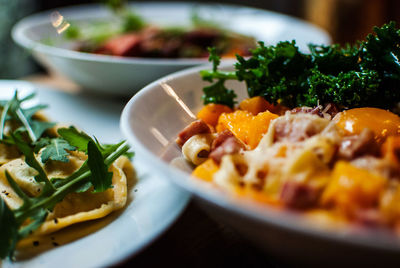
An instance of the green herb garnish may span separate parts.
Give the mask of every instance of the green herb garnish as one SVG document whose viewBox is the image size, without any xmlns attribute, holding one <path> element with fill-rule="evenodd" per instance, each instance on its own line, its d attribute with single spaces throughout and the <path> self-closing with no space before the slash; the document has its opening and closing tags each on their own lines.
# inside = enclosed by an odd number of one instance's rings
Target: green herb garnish
<svg viewBox="0 0 400 268">
<path fill-rule="evenodd" d="M 268 101 L 275 104 L 279 103 L 290 108 L 302 106 L 316 106 L 320 104 L 333 103 L 340 105 L 345 108 L 361 107 L 365 106 L 387 108 L 394 108 L 400 100 L 400 30 L 396 28 L 395 22 L 391 22 L 379 28 L 374 26 L 374 34 L 367 35 L 366 41 L 360 42 L 352 46 L 348 45 L 343 48 L 338 45 L 325 46 L 309 45 L 310 53 L 302 53 L 296 45 L 295 41 L 289 42 L 281 42 L 274 46 L 267 46 L 260 41 L 257 48 L 252 51 L 252 55 L 249 59 L 238 56 L 234 72 L 225 72 L 216 69 L 220 60 L 213 50 L 210 51 L 210 60 L 214 65 L 212 71 L 205 70 L 200 73 L 205 81 L 216 81 L 213 85 L 204 88 L 204 103 L 218 103 L 230 105 L 235 102 L 235 96 L 224 85 L 225 80 L 237 80 L 246 82 L 249 97 L 262 96 Z"/>
<path fill-rule="evenodd" d="M 120 156 L 128 153 L 129 147 L 124 141 L 116 144 L 108 145 L 103 145 L 83 132 L 77 131 L 74 127 L 58 129 L 59 136 L 55 137 L 47 134 L 46 130 L 55 124 L 42 124 L 39 132 L 35 124 L 46 123 L 34 119 L 34 113 L 45 106 L 37 106 L 27 109 L 21 107 L 22 102 L 34 96 L 19 100 L 17 92 L 10 101 L 0 102 L 2 107 L 1 122 L 1 137 L 0 141 L 17 147 L 28 165 L 36 170 L 37 174 L 34 178 L 37 182 L 44 183 L 44 188 L 38 196 L 30 197 L 22 190 L 9 173 L 5 171 L 6 178 L 14 191 L 24 202 L 18 209 L 10 209 L 2 198 L 0 198 L 0 258 L 12 257 L 16 246 L 17 242 L 35 231 L 45 220 L 48 214 L 58 202 L 62 201 L 65 196 L 70 193 L 87 191 L 93 187 L 93 192 L 102 192 L 112 187 L 112 172 L 108 171 L 109 166 Z M 88 158 L 79 169 L 66 178 L 48 178 L 36 155 L 40 150 L 42 164 L 50 160 L 54 161 L 67 162 L 69 153 L 74 150 L 78 150 L 87 154 Z M 5 124 L 17 125 L 13 131 L 5 133 Z"/>
</svg>

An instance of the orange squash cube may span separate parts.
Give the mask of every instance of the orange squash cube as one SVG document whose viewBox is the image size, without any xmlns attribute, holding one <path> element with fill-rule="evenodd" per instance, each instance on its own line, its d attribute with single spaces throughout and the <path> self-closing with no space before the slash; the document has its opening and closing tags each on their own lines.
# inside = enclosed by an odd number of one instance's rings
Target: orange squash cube
<svg viewBox="0 0 400 268">
<path fill-rule="evenodd" d="M 268 111 L 262 112 L 254 116 L 251 112 L 240 110 L 234 112 L 229 114 L 225 113 L 220 116 L 216 129 L 220 132 L 226 129 L 230 130 L 234 135 L 244 143 L 250 147 L 250 149 L 254 149 L 258 144 L 263 136 L 268 130 L 270 121 L 278 117 L 279 116 Z"/>
<path fill-rule="evenodd" d="M 204 122 L 214 127 L 217 125 L 219 116 L 223 113 L 230 113 L 234 111 L 229 107 L 225 105 L 212 103 L 206 105 L 198 112 L 197 117 L 198 119 L 202 119 Z"/>
</svg>

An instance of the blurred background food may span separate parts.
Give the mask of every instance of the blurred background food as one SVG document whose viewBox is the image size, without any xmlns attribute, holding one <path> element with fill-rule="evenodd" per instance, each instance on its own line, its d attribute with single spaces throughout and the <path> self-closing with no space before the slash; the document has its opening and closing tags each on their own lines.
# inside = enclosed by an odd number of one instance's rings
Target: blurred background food
<svg viewBox="0 0 400 268">
<path fill-rule="evenodd" d="M 317 25 L 329 32 L 332 36 L 333 42 L 342 44 L 355 42 L 356 40 L 364 38 L 366 34 L 370 33 L 374 25 L 381 25 L 391 20 L 400 21 L 400 1 L 394 0 L 267 0 L 254 0 L 250 1 L 236 0 L 221 0 L 217 3 L 229 3 L 250 6 L 279 12 L 304 19 Z M 30 59 L 29 52 L 24 51 L 13 43 L 10 36 L 10 30 L 15 22 L 28 15 L 43 10 L 52 9 L 68 5 L 99 2 L 99 0 L 5 0 L 0 0 L 0 49 L 0 79 L 10 79 L 17 78 L 28 75 L 32 73 L 43 72 L 43 70 Z M 203 0 L 199 2 L 217 2 L 213 1 Z"/>
</svg>

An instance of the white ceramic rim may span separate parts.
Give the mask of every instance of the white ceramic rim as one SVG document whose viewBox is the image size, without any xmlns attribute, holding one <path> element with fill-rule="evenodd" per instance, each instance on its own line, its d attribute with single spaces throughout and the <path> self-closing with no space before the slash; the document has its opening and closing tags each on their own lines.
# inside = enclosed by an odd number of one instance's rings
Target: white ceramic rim
<svg viewBox="0 0 400 268">
<path fill-rule="evenodd" d="M 196 197 L 206 201 L 232 213 L 242 216 L 261 223 L 272 225 L 279 228 L 313 237 L 356 246 L 389 252 L 400 253 L 400 240 L 394 236 L 387 236 L 383 237 L 378 234 L 364 235 L 357 235 L 353 233 L 343 233 L 324 230 L 307 225 L 302 216 L 293 212 L 287 210 L 281 211 L 275 211 L 267 209 L 256 209 L 254 203 L 250 202 L 242 202 L 228 195 L 222 195 L 217 191 L 210 191 L 210 187 L 205 187 L 207 182 L 194 183 L 188 174 L 177 168 L 172 167 L 163 161 L 144 146 L 131 130 L 129 127 L 130 115 L 135 108 L 136 103 L 140 102 L 141 98 L 161 83 L 166 83 L 170 80 L 182 78 L 205 69 L 205 66 L 197 66 L 176 72 L 157 80 L 143 88 L 134 96 L 129 101 L 126 105 L 121 115 L 120 126 L 122 133 L 128 141 L 135 149 L 138 155 L 157 166 L 167 174 L 169 179 L 179 186 L 193 194 Z M 221 64 L 221 68 L 231 66 L 231 64 Z"/>
<path fill-rule="evenodd" d="M 35 51 L 41 53 L 64 58 L 69 58 L 84 61 L 109 62 L 123 64 L 137 64 L 172 65 L 177 66 L 198 65 L 207 63 L 208 59 L 196 59 L 188 58 L 174 59 L 152 58 L 119 57 L 107 55 L 101 55 L 76 51 L 47 45 L 33 40 L 24 35 L 25 31 L 30 28 L 44 23 L 48 17 L 54 10 L 49 10 L 31 15 L 19 21 L 13 28 L 11 32 L 11 35 L 15 42 L 26 49 Z M 326 31 L 308 22 L 286 15 L 266 10 L 238 5 L 228 4 L 209 3 L 193 2 L 189 3 L 183 2 L 152 2 L 135 2 L 130 4 L 133 5 L 141 6 L 152 5 L 183 5 L 191 7 L 197 6 L 210 8 L 216 5 L 222 8 L 231 9 L 237 8 L 263 14 L 268 15 L 278 15 L 291 21 L 308 27 L 320 32 L 321 36 L 324 35 L 324 37 L 328 42 L 330 39 Z M 60 13 L 71 12 L 79 7 L 82 8 L 100 8 L 99 4 L 85 4 L 65 7 L 57 9 Z"/>
<path fill-rule="evenodd" d="M 169 215 L 162 221 L 157 221 L 153 226 L 151 232 L 146 232 L 138 236 L 137 243 L 130 243 L 129 246 L 120 249 L 117 254 L 102 263 L 94 262 L 96 263 L 91 265 L 101 265 L 105 267 L 123 264 L 131 258 L 137 255 L 148 247 L 168 230 L 184 211 L 188 204 L 190 199 L 190 195 L 182 191 L 170 182 L 165 187 L 164 194 L 171 193 L 171 190 L 177 189 L 181 198 L 173 208 L 162 212 Z M 43 98 L 49 100 L 54 98 L 58 99 L 56 103 L 64 102 L 70 104 L 71 99 L 60 101 L 60 99 L 68 93 L 57 91 L 51 87 L 43 86 L 38 84 L 20 80 L 0 80 L 0 89 L 5 86 L 10 89 L 6 91 L 2 91 L 1 98 L 13 96 L 13 91 L 15 87 L 22 91 L 18 92 L 23 96 L 27 95 L 33 92 L 37 94 L 33 100 L 34 104 L 41 103 L 47 103 L 51 106 L 46 111 L 47 115 L 51 116 L 51 110 L 60 108 L 52 108 L 51 102 L 43 102 Z M 115 213 L 127 216 L 131 210 L 141 210 L 144 204 L 142 200 L 151 201 L 147 198 L 142 197 L 138 200 L 134 198 L 123 208 L 119 211 L 115 211 Z M 98 236 L 97 232 L 111 232 L 104 230 L 110 223 L 104 227 L 78 239 L 65 244 L 68 248 L 75 247 L 74 242 L 82 246 L 81 240 L 89 239 L 93 240 L 93 237 Z M 21 262 L 11 263 L 7 260 L 4 261 L 0 260 L 0 267 L 22 267 L 32 265 L 29 260 L 35 260 L 36 255 Z M 147 174 L 148 165 L 134 156 L 133 163 L 137 173 L 143 173 L 143 169 Z M 150 175 L 146 175 L 148 180 L 161 180 L 162 174 L 153 171 Z M 45 251 L 37 255 L 44 258 L 49 252 Z M 112 221 L 123 221 L 123 217 L 120 215 Z M 138 181 L 131 191 L 139 186 L 139 190 L 142 184 Z M 73 124 L 78 123 L 75 121 L 62 121 L 67 124 Z M 132 205 L 141 207 L 139 208 L 127 208 Z M 37 267 L 38 263 L 37 261 L 32 266 Z M 62 250 L 63 247 L 58 247 L 57 250 Z M 109 142 L 116 142 L 118 138 L 114 140 Z M 104 106 L 106 101 L 101 101 Z M 116 136 L 122 136 L 119 132 Z M 146 190 L 150 187 L 146 184 Z M 134 204 L 139 201 L 140 205 Z M 96 129 L 98 133 L 101 129 Z M 45 266 L 49 265 L 48 261 Z M 55 119 L 54 116 L 50 119 Z M 114 230 L 113 233 L 118 232 Z M 139 176 L 138 180 L 141 180 Z"/>
</svg>

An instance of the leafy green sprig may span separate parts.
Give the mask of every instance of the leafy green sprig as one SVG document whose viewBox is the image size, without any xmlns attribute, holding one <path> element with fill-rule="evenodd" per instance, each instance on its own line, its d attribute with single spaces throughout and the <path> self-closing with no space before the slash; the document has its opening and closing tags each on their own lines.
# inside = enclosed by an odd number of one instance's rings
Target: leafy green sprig
<svg viewBox="0 0 400 268">
<path fill-rule="evenodd" d="M 25 110 L 20 107 L 22 102 L 33 96 L 18 101 L 17 93 L 12 100 L 0 103 L 3 107 L 2 119 L 3 129 L 7 120 L 18 120 L 20 127 L 6 136 L 3 131 L 3 141 L 16 147 L 24 155 L 26 164 L 36 170 L 37 174 L 34 179 L 45 186 L 38 196 L 30 197 L 20 188 L 8 171 L 4 174 L 13 190 L 21 199 L 24 203 L 18 208 L 13 210 L 9 208 L 4 200 L 0 197 L 0 258 L 12 257 L 16 246 L 17 242 L 30 234 L 44 222 L 49 212 L 53 210 L 54 206 L 70 193 L 88 191 L 91 187 L 93 193 L 102 192 L 112 187 L 112 172 L 108 171 L 110 165 L 120 156 L 128 153 L 129 147 L 124 141 L 116 144 L 103 145 L 83 132 L 78 131 L 74 127 L 58 129 L 58 137 L 43 136 L 45 129 L 33 140 L 31 136 L 27 135 L 28 129 L 32 128 L 33 112 L 44 106 L 37 106 Z M 69 151 L 81 151 L 88 155 L 87 159 L 77 171 L 65 178 L 49 178 L 35 155 L 40 149 L 42 164 L 49 160 L 67 162 Z M 27 126 L 13 113 L 19 109 L 26 119 Z"/>
<path fill-rule="evenodd" d="M 218 70 L 220 59 L 214 50 L 210 50 L 209 60 L 213 62 L 213 71 L 205 70 L 200 72 L 203 79 L 215 83 L 204 88 L 204 103 L 219 103 L 228 105 L 235 102 L 235 96 L 224 86 L 225 80 L 232 80 L 245 81 L 249 97 L 261 96 L 271 103 L 284 105 L 291 108 L 301 106 L 317 106 L 318 104 L 333 103 L 340 105 L 344 108 L 360 107 L 365 106 L 387 108 L 393 108 L 400 100 L 400 30 L 396 28 L 395 22 L 391 22 L 379 28 L 375 26 L 374 30 L 375 34 L 368 35 L 365 41 L 343 47 L 336 45 L 327 46 L 309 45 L 310 53 L 302 53 L 296 45 L 295 41 L 289 42 L 281 42 L 274 46 L 266 46 L 263 42 L 259 42 L 259 46 L 253 50 L 250 59 L 237 56 L 237 61 L 234 72 L 226 72 Z"/>
</svg>

